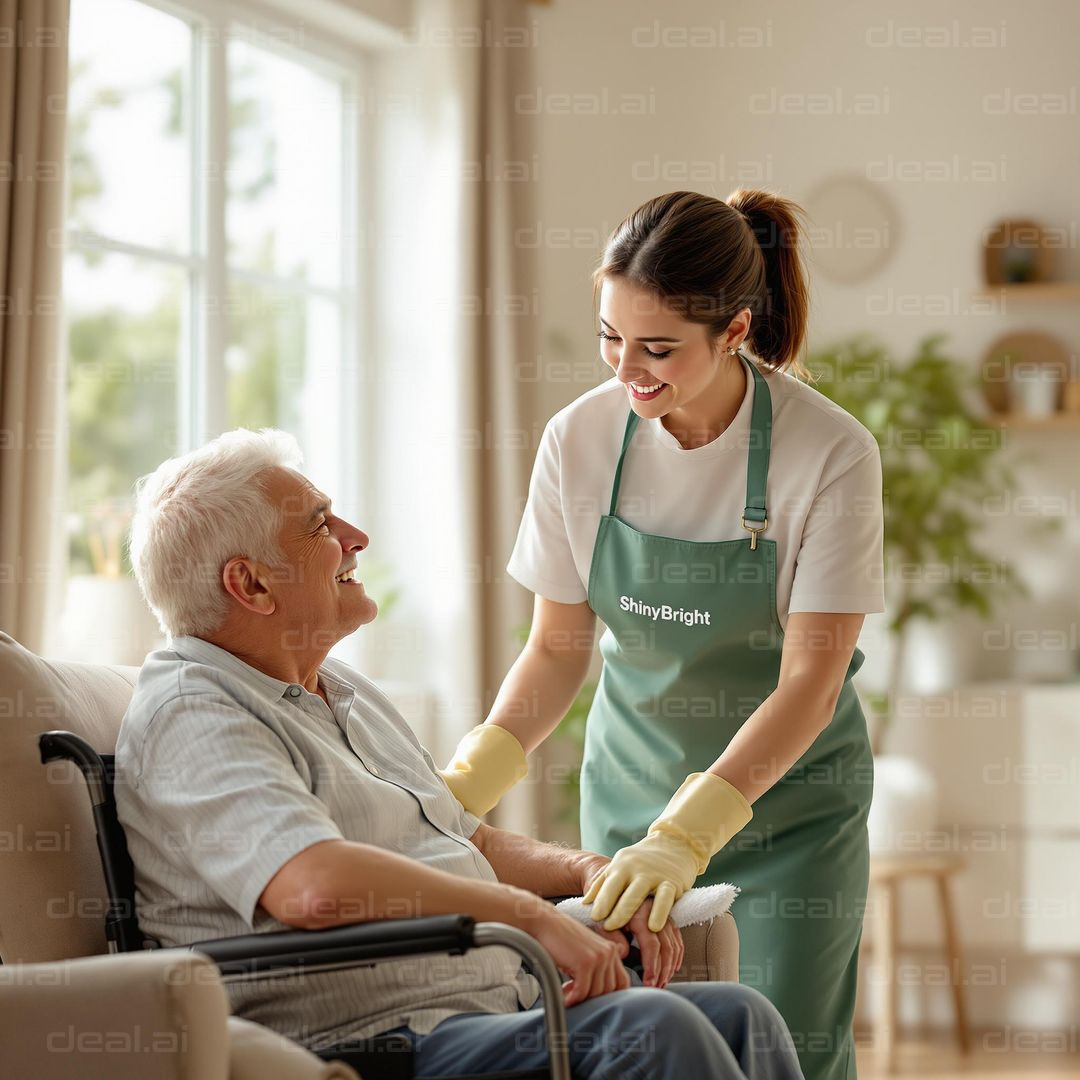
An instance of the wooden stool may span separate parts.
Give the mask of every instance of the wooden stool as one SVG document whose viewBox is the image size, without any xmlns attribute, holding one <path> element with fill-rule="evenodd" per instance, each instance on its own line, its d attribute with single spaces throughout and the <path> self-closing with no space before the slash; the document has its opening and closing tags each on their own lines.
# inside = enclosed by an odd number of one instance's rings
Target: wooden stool
<svg viewBox="0 0 1080 1080">
<path fill-rule="evenodd" d="M 884 965 L 883 990 L 881 1007 L 875 1026 L 880 1056 L 886 1069 L 893 1066 L 896 1037 L 896 994 L 897 904 L 900 882 L 905 877 L 930 876 L 936 879 L 945 938 L 944 947 L 948 958 L 954 1004 L 957 1035 L 962 1055 L 970 1051 L 970 1038 L 965 1004 L 961 954 L 950 897 L 948 877 L 966 865 L 963 856 L 951 852 L 872 856 L 870 862 L 870 892 L 876 891 L 881 899 L 881 908 L 875 929 L 875 950 Z"/>
</svg>

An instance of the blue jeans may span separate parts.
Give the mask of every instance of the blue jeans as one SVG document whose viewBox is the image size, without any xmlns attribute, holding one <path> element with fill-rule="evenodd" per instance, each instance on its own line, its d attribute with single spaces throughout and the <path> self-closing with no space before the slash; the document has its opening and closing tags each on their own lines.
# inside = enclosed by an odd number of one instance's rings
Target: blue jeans
<svg viewBox="0 0 1080 1080">
<path fill-rule="evenodd" d="M 567 1010 L 569 1052 L 573 1077 L 594 1080 L 685 1080 L 696 1077 L 738 1080 L 804 1080 L 788 1028 L 778 1011 L 760 991 L 740 984 L 715 982 L 671 983 L 665 990 L 643 986 L 637 972 L 630 972 L 633 987 L 593 998 Z M 423 1036 L 406 1027 L 395 1029 L 413 1040 L 417 1078 L 545 1067 L 548 1060 L 541 1003 L 514 1014 L 467 1013 L 447 1019 Z"/>
</svg>

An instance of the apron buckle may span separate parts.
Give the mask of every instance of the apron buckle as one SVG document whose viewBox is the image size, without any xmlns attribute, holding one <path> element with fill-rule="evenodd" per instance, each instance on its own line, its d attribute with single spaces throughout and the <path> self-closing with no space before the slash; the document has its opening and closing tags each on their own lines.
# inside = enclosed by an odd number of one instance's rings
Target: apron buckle
<svg viewBox="0 0 1080 1080">
<path fill-rule="evenodd" d="M 758 535 L 766 529 L 768 525 L 768 519 L 766 518 L 759 523 L 749 524 L 744 514 L 741 520 L 742 526 L 751 533 L 751 537 L 750 550 L 756 550 Z"/>
</svg>

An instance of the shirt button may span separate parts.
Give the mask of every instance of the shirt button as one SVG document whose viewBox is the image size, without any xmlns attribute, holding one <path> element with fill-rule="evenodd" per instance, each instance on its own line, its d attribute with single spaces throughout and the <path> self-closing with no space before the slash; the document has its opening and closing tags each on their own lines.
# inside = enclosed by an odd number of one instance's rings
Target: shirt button
<svg viewBox="0 0 1080 1080">
<path fill-rule="evenodd" d="M 380 776 L 379 770 L 375 766 L 371 765 L 369 767 L 369 771 L 376 777 Z"/>
<path fill-rule="evenodd" d="M 296 698 L 300 696 L 301 692 L 301 687 L 293 685 L 289 687 L 288 692 L 289 696 Z"/>
</svg>

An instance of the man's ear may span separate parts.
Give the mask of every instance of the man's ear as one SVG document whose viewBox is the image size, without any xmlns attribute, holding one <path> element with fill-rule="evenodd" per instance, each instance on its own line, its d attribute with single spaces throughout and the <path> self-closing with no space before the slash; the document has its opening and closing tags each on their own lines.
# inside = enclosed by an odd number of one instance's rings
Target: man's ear
<svg viewBox="0 0 1080 1080">
<path fill-rule="evenodd" d="M 223 568 L 222 579 L 223 587 L 241 606 L 257 614 L 266 615 L 272 614 L 276 609 L 276 603 L 268 587 L 268 578 L 261 564 L 245 557 L 236 557 L 228 561 Z"/>
</svg>

